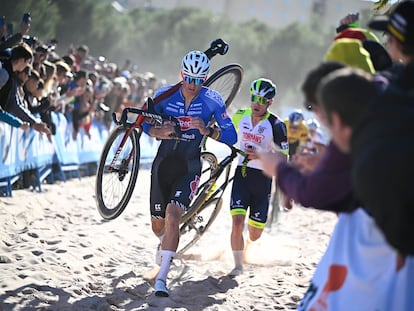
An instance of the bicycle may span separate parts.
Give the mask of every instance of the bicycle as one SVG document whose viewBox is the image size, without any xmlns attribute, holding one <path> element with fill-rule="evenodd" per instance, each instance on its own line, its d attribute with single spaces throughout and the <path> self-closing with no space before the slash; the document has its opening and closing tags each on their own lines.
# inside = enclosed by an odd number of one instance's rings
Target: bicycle
<svg viewBox="0 0 414 311">
<path fill-rule="evenodd" d="M 207 151 L 201 152 L 201 157 L 203 165 L 200 184 L 195 198 L 181 218 L 180 233 L 180 243 L 176 253 L 180 256 L 196 243 L 212 224 L 221 210 L 223 201 L 222 197 L 227 186 L 233 180 L 234 176 L 230 177 L 232 170 L 232 163 L 239 153 L 246 158 L 244 163 L 247 163 L 247 156 L 245 152 L 233 146 L 225 145 L 232 151 L 219 162 L 217 158 L 213 153 Z M 224 178 L 222 181 L 220 178 L 225 171 Z M 218 181 L 221 184 L 217 185 Z"/>
<path fill-rule="evenodd" d="M 111 132 L 103 148 L 97 170 L 95 188 L 96 201 L 99 213 L 106 220 L 115 219 L 124 211 L 133 193 L 138 176 L 140 157 L 140 147 L 139 140 L 142 133 L 142 124 L 145 120 L 157 124 L 161 124 L 166 121 L 174 122 L 178 133 L 179 123 L 175 118 L 154 113 L 150 108 L 146 110 L 129 107 L 124 109 L 119 120 L 114 113 L 112 116 L 116 126 Z M 243 74 L 243 68 L 237 64 L 230 64 L 219 69 L 207 79 L 204 85 L 214 89 L 222 95 L 227 107 L 230 105 L 239 91 Z M 214 40 L 205 52 L 210 59 L 218 54 L 223 55 L 228 52 L 228 44 L 221 39 Z M 149 98 L 147 102 L 149 107 L 167 97 L 181 86 L 181 81 L 169 90 L 154 99 Z M 197 205 L 192 204 L 188 210 L 196 212 L 192 207 L 198 207 L 205 201 L 198 198 L 193 202 Z M 188 212 L 183 215 L 181 223 L 192 220 Z M 181 139 L 178 134 L 177 141 Z M 207 154 L 202 156 L 208 158 Z"/>
</svg>

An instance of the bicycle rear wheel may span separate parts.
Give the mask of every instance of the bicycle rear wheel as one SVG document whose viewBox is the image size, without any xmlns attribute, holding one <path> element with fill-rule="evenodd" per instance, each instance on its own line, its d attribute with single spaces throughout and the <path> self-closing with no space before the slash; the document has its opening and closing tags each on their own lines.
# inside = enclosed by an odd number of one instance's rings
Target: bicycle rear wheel
<svg viewBox="0 0 414 311">
<path fill-rule="evenodd" d="M 232 102 L 239 91 L 241 85 L 243 74 L 243 69 L 240 65 L 236 64 L 230 64 L 221 68 L 212 74 L 206 81 L 204 85 L 220 93 L 225 101 L 226 107 L 229 107 Z"/>
<path fill-rule="evenodd" d="M 103 148 L 97 171 L 95 190 L 97 207 L 100 214 L 103 218 L 109 220 L 118 217 L 125 209 L 132 195 L 137 179 L 139 168 L 140 151 L 139 140 L 139 133 L 134 129 L 128 137 L 124 145 L 121 150 L 117 150 L 126 133 L 124 126 L 119 125 L 110 134 Z"/>
<path fill-rule="evenodd" d="M 181 255 L 198 242 L 201 237 L 208 229 L 212 224 L 216 218 L 221 209 L 223 201 L 221 198 L 212 198 L 204 203 L 193 216 L 180 226 L 180 242 L 177 250 L 177 254 Z"/>
</svg>

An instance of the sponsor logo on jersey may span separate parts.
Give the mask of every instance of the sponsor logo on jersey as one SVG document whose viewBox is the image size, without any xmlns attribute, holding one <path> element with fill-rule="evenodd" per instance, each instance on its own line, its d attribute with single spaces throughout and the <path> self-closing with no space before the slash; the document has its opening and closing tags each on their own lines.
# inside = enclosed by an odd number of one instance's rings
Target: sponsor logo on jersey
<svg viewBox="0 0 414 311">
<path fill-rule="evenodd" d="M 221 124 L 220 127 L 221 129 L 225 129 L 233 127 L 233 123 L 230 121 L 224 124 Z"/>
<path fill-rule="evenodd" d="M 261 135 L 265 130 L 266 129 L 262 126 L 259 126 L 258 131 Z"/>
<path fill-rule="evenodd" d="M 185 133 L 180 136 L 184 139 L 190 140 L 194 140 L 195 138 L 195 134 L 185 134 Z"/>
<path fill-rule="evenodd" d="M 225 106 L 224 100 L 223 99 L 221 95 L 217 92 L 211 89 L 208 89 L 205 94 L 205 96 L 213 100 L 220 106 Z"/>
<path fill-rule="evenodd" d="M 259 135 L 254 133 L 251 133 L 243 132 L 243 140 L 248 141 L 255 142 L 253 143 L 260 144 L 264 140 L 264 136 L 263 135 Z"/>
<path fill-rule="evenodd" d="M 191 118 L 187 116 L 179 116 L 181 117 L 177 117 L 178 121 L 179 121 L 180 127 L 182 131 L 186 131 L 190 129 L 191 129 Z"/>
<path fill-rule="evenodd" d="M 202 113 L 202 107 L 200 106 L 196 107 L 195 108 L 192 104 L 187 112 L 187 115 L 201 115 Z"/>
</svg>

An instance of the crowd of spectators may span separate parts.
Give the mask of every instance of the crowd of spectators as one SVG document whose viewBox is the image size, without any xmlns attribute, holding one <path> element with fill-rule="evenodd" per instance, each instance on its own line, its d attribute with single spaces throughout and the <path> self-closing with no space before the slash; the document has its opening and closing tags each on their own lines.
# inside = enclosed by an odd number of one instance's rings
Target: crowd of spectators
<svg viewBox="0 0 414 311">
<path fill-rule="evenodd" d="M 20 31 L 16 33 L 9 33 L 6 26 L 0 27 L 0 120 L 25 130 L 30 127 L 49 136 L 56 134 L 56 128 L 50 116 L 52 111 L 63 113 L 68 120 L 73 126 L 73 138 L 76 139 L 79 129 L 83 127 L 88 136 L 92 120 L 95 119 L 103 122 L 106 128 L 111 128 L 113 112 L 120 112 L 124 107 L 131 106 L 140 108 L 145 101 L 162 82 L 152 72 L 139 73 L 137 67 L 128 60 L 121 66 L 109 61 L 103 56 L 94 56 L 90 54 L 88 46 L 83 44 L 75 48 L 69 47 L 63 55 L 58 55 L 58 40 L 54 39 L 44 41 L 29 34 L 31 20 L 21 22 Z"/>
</svg>

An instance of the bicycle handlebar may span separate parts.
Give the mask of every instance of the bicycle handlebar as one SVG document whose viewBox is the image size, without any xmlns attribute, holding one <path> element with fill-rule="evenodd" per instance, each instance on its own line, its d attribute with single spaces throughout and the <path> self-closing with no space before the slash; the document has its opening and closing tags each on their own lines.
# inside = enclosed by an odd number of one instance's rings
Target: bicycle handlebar
<svg viewBox="0 0 414 311">
<path fill-rule="evenodd" d="M 128 113 L 131 113 L 143 116 L 149 122 L 154 124 L 161 125 L 166 121 L 169 121 L 174 123 L 175 130 L 176 134 L 175 138 L 180 138 L 181 136 L 180 124 L 178 119 L 172 116 L 159 114 L 152 111 L 139 109 L 134 107 L 127 107 L 123 109 L 121 116 L 119 120 L 117 119 L 116 112 L 112 114 L 113 121 L 118 125 L 122 125 L 128 128 L 133 126 L 137 124 L 136 122 L 128 122 Z M 150 108 L 152 105 L 152 98 L 149 97 L 146 101 Z"/>
</svg>

